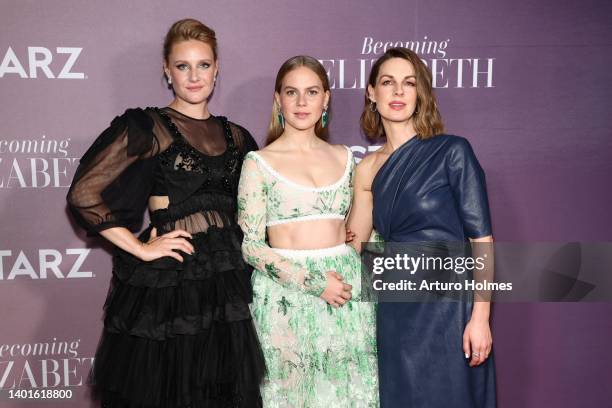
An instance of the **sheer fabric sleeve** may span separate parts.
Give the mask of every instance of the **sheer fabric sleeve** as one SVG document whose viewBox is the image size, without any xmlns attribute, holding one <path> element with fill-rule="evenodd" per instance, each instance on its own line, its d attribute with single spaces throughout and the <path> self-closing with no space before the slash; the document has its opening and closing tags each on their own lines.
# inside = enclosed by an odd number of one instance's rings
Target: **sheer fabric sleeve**
<svg viewBox="0 0 612 408">
<path fill-rule="evenodd" d="M 486 187 L 485 174 L 477 159 L 469 142 L 465 138 L 457 137 L 450 148 L 447 163 L 447 172 L 452 190 L 463 225 L 466 237 L 471 238 L 481 238 L 492 234 L 489 205 Z"/>
<path fill-rule="evenodd" d="M 148 197 L 152 187 L 153 156 L 159 149 L 159 144 L 153 133 L 153 120 L 143 109 L 129 109 L 122 115 L 115 118 L 110 125 L 96 140 L 81 159 L 67 196 L 68 205 L 77 223 L 92 235 L 109 228 L 116 227 L 136 228 L 141 224 Z"/>
<path fill-rule="evenodd" d="M 251 151 L 255 151 L 259 149 L 257 143 L 248 130 L 245 128 L 232 122 L 229 122 L 233 137 L 239 150 L 241 151 L 243 155 Z"/>
<path fill-rule="evenodd" d="M 282 286 L 294 289 L 316 296 L 320 296 L 326 285 L 326 277 L 315 277 L 310 275 L 308 270 L 301 265 L 276 253 L 266 242 L 266 219 L 267 185 L 257 161 L 251 154 L 247 154 L 243 163 L 238 190 L 238 222 L 244 233 L 242 248 L 244 260 Z"/>
</svg>

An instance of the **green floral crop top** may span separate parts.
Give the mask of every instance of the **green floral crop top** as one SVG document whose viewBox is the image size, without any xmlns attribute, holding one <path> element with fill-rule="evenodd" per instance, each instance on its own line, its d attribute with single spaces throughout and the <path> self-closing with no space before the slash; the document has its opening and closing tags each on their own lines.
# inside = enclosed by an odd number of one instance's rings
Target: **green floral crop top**
<svg viewBox="0 0 612 408">
<path fill-rule="evenodd" d="M 287 179 L 277 172 L 256 152 L 249 152 L 244 159 L 238 190 L 238 222 L 244 233 L 242 249 L 244 260 L 283 286 L 290 287 L 318 296 L 325 289 L 326 282 L 315 282 L 309 278 L 307 270 L 292 260 L 281 256 L 268 245 L 266 238 L 266 227 L 293 222 L 321 219 L 345 219 L 349 211 L 352 199 L 353 176 L 355 165 L 352 153 L 347 146 L 347 161 L 342 177 L 331 185 L 316 188 L 303 186 Z"/>
</svg>

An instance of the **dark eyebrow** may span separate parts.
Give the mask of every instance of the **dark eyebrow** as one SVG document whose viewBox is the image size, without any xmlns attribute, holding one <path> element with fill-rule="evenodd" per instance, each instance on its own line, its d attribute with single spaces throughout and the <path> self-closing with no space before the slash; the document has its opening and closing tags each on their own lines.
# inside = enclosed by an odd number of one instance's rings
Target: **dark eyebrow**
<svg viewBox="0 0 612 408">
<path fill-rule="evenodd" d="M 393 79 L 394 79 L 394 77 L 388 74 L 381 74 L 380 78 L 387 77 Z M 403 78 L 405 79 L 412 78 L 416 79 L 416 76 L 414 75 L 410 75 Z"/>
</svg>

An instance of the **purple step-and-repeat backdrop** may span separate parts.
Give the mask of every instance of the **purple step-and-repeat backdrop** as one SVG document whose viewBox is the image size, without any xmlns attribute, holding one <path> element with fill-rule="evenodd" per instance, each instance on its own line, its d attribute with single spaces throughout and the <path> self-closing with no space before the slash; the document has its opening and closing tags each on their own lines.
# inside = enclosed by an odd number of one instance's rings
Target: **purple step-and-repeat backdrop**
<svg viewBox="0 0 612 408">
<path fill-rule="evenodd" d="M 0 19 L 0 221 L 0 389 L 70 389 L 75 393 L 71 400 L 46 406 L 89 407 L 85 383 L 101 328 L 101 309 L 111 274 L 108 250 L 76 229 L 67 216 L 64 197 L 81 155 L 112 118 L 130 106 L 165 106 L 172 98 L 161 79 L 161 42 L 172 21 L 189 16 L 200 19 L 217 31 L 220 48 L 220 76 L 210 109 L 243 125 L 262 143 L 270 115 L 274 78 L 279 65 L 290 56 L 307 53 L 323 61 L 333 85 L 331 141 L 351 146 L 358 159 L 372 149 L 357 126 L 370 64 L 390 46 L 401 45 L 417 50 L 433 72 L 441 110 L 449 132 L 469 138 L 487 174 L 496 240 L 529 242 L 612 241 L 611 139 L 612 43 L 609 1 L 500 0 L 314 1 L 128 1 L 87 2 L 2 1 Z M 495 305 L 494 334 L 498 373 L 499 407 L 609 407 L 612 378 L 612 303 L 508 303 Z M 0 406 L 29 407 L 36 403 L 8 401 L 4 391 Z"/>
</svg>

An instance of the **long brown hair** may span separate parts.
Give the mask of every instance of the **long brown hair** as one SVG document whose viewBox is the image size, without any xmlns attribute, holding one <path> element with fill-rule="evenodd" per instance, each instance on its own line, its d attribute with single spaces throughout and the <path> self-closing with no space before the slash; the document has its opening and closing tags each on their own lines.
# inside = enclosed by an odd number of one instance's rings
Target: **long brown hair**
<svg viewBox="0 0 612 408">
<path fill-rule="evenodd" d="M 415 130 L 419 138 L 424 139 L 429 138 L 444 132 L 444 127 L 433 90 L 431 72 L 416 53 L 406 48 L 398 47 L 387 50 L 373 65 L 367 83 L 375 88 L 381 66 L 387 61 L 393 58 L 401 58 L 411 63 L 415 71 L 416 80 L 417 100 L 415 112 L 412 117 Z M 364 133 L 372 142 L 386 136 L 379 111 L 371 109 L 372 103 L 366 90 L 363 109 L 360 120 L 361 127 Z"/>
<path fill-rule="evenodd" d="M 313 71 L 321 80 L 324 92 L 330 90 L 329 81 L 325 70 L 322 64 L 314 58 L 309 56 L 302 55 L 295 56 L 285 61 L 278 71 L 275 82 L 275 92 L 280 94 L 283 80 L 288 73 L 300 67 L 305 67 Z M 266 141 L 266 145 L 268 145 L 280 137 L 284 130 L 279 120 L 279 115 L 281 112 L 280 107 L 275 98 L 273 98 L 272 112 Z M 321 118 L 315 125 L 315 135 L 323 140 L 328 140 L 328 134 L 327 127 L 323 127 Z M 331 94 L 328 103 L 328 119 L 330 114 L 331 98 Z"/>
</svg>

